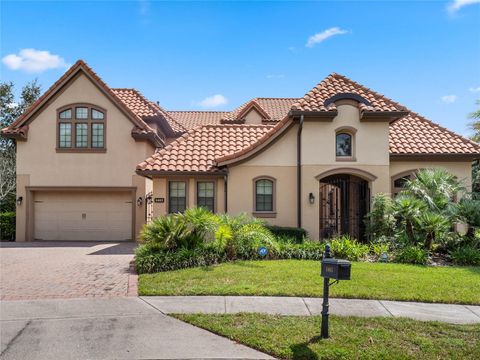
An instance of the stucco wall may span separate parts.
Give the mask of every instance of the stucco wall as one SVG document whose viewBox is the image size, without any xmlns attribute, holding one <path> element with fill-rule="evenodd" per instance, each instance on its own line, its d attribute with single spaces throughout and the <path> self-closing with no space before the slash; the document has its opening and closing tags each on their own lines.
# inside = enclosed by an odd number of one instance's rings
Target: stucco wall
<svg viewBox="0 0 480 360">
<path fill-rule="evenodd" d="M 215 184 L 215 209 L 216 213 L 224 213 L 224 202 L 225 198 L 224 193 L 224 181 L 223 177 L 199 176 L 195 177 L 191 176 L 171 176 L 169 177 L 157 177 L 153 178 L 153 193 L 155 198 L 161 198 L 165 199 L 163 203 L 158 202 L 153 204 L 153 213 L 154 217 L 165 215 L 168 213 L 168 181 L 185 181 L 187 184 L 187 207 L 196 207 L 196 181 L 213 181 Z"/>
<path fill-rule="evenodd" d="M 472 165 L 471 161 L 434 161 L 430 160 L 426 161 L 397 161 L 393 160 L 390 164 L 390 177 L 393 177 L 397 175 L 407 171 L 420 169 L 425 168 L 441 168 L 445 169 L 453 174 L 462 182 L 469 192 L 471 190 L 472 176 Z"/>
<path fill-rule="evenodd" d="M 251 109 L 245 116 L 245 123 L 248 124 L 261 124 L 262 122 L 262 117 L 255 109 Z"/>
<path fill-rule="evenodd" d="M 29 126 L 28 141 L 17 141 L 17 179 L 19 186 L 17 191 L 18 197 L 25 193 L 24 184 L 28 177 L 28 186 L 40 186 L 59 187 L 63 186 L 78 187 L 137 187 L 137 197 L 144 197 L 146 189 L 145 178 L 137 176 L 135 172 L 136 165 L 154 152 L 153 146 L 146 142 L 137 142 L 131 137 L 132 123 L 85 75 L 81 74 L 73 81 L 30 122 Z M 75 103 L 87 103 L 97 105 L 107 110 L 106 117 L 106 153 L 56 153 L 57 140 L 56 119 L 57 115 L 56 110 L 60 107 Z M 19 208 L 17 218 L 17 240 L 25 240 L 26 210 Z M 144 206 L 139 206 L 136 212 L 136 218 L 137 234 L 144 219 Z"/>
</svg>

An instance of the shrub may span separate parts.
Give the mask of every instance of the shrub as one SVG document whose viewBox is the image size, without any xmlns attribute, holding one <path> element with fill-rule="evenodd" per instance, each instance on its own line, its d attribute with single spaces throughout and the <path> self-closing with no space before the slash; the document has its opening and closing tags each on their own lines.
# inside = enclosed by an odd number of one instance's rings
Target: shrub
<svg viewBox="0 0 480 360">
<path fill-rule="evenodd" d="M 250 223 L 242 226 L 234 233 L 232 239 L 227 241 L 226 250 L 228 259 L 253 259 L 258 257 L 258 248 L 262 246 L 266 247 L 269 250 L 268 255 L 269 258 L 275 258 L 278 253 L 278 244 L 274 236 L 267 228 L 260 224 L 256 223 Z"/>
<path fill-rule="evenodd" d="M 350 237 L 346 235 L 341 237 L 332 239 L 330 242 L 332 252 L 334 257 L 340 258 L 352 261 L 358 261 L 358 260 L 366 257 L 369 253 L 369 246 L 359 243 L 355 240 L 350 238 Z"/>
<path fill-rule="evenodd" d="M 460 247 L 454 250 L 450 254 L 452 259 L 455 264 L 462 265 L 469 265 L 476 266 L 480 265 L 480 248 L 472 245 L 465 245 L 467 246 Z"/>
<path fill-rule="evenodd" d="M 420 247 L 412 246 L 406 246 L 396 252 L 395 257 L 395 262 L 410 264 L 426 264 L 428 259 L 428 252 Z"/>
<path fill-rule="evenodd" d="M 388 238 L 393 236 L 395 231 L 395 221 L 393 203 L 392 199 L 388 195 L 381 193 L 374 196 L 372 204 L 372 210 L 367 215 L 365 220 L 367 233 L 371 238 L 376 239 L 382 237 L 386 237 Z"/>
<path fill-rule="evenodd" d="M 305 241 L 301 244 L 291 243 L 286 242 L 284 243 L 279 243 L 279 249 L 278 258 L 283 259 L 290 259 L 313 260 L 321 260 L 325 249 L 325 243 L 316 242 L 312 241 Z"/>
<path fill-rule="evenodd" d="M 270 230 L 272 234 L 276 236 L 278 238 L 287 238 L 294 239 L 296 243 L 303 243 L 304 239 L 307 238 L 307 232 L 306 230 L 302 228 L 292 227 L 286 227 L 270 225 L 265 226 Z"/>
<path fill-rule="evenodd" d="M 0 239 L 3 240 L 15 240 L 15 224 L 16 216 L 15 212 L 3 212 L 5 213 L 0 213 Z"/>
<path fill-rule="evenodd" d="M 224 261 L 224 255 L 211 246 L 194 249 L 181 248 L 176 251 L 169 251 L 154 249 L 145 244 L 136 249 L 136 260 L 135 264 L 137 273 L 150 273 L 166 271 L 199 266 L 208 266 L 219 263 Z"/>
</svg>

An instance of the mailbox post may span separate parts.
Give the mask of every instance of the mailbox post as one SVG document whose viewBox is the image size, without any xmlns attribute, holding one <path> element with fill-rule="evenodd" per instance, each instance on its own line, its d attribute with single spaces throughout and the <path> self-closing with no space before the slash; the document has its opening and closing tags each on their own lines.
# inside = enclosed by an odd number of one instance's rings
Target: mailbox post
<svg viewBox="0 0 480 360">
<path fill-rule="evenodd" d="M 324 277 L 323 292 L 322 316 L 321 331 L 321 338 L 329 338 L 329 326 L 328 322 L 329 312 L 329 287 L 341 280 L 350 280 L 351 264 L 348 260 L 335 259 L 331 257 L 330 246 L 328 243 L 325 248 L 325 252 L 321 264 L 321 276 Z M 330 283 L 330 279 L 334 279 L 334 281 Z"/>
</svg>

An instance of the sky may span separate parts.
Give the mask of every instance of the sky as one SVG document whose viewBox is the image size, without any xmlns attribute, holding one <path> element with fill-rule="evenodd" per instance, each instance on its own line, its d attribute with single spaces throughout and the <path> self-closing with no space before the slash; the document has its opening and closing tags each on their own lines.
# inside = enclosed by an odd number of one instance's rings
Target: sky
<svg viewBox="0 0 480 360">
<path fill-rule="evenodd" d="M 407 107 L 460 134 L 469 135 L 468 114 L 479 107 L 474 103 L 480 98 L 480 0 L 419 1 L 251 2 L 167 2 L 143 1 L 55 1 L 51 2 L 1 1 L 0 6 L 1 81 L 13 81 L 18 91 L 26 83 L 36 78 L 46 91 L 78 58 L 85 60 L 110 87 L 130 87 L 138 89 L 148 98 L 169 110 L 230 110 L 254 97 L 301 97 L 331 72 L 340 73 L 399 102 Z"/>
</svg>

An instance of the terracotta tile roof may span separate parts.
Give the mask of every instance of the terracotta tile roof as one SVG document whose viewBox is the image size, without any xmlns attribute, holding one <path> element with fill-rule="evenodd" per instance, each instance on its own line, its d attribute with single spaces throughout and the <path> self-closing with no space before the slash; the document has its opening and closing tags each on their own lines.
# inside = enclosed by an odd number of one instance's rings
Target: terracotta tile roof
<svg viewBox="0 0 480 360">
<path fill-rule="evenodd" d="M 222 118 L 228 115 L 230 112 L 216 111 L 168 111 L 168 114 L 181 125 L 188 130 L 192 129 L 199 126 L 208 125 L 219 124 Z"/>
<path fill-rule="evenodd" d="M 471 141 L 411 111 L 408 115 L 390 124 L 389 141 L 389 146 L 390 154 L 400 155 L 401 154 L 465 154 L 480 154 L 480 144 Z"/>
<path fill-rule="evenodd" d="M 276 122 L 282 120 L 286 116 L 287 116 L 293 104 L 299 100 L 298 98 L 255 98 L 243 104 L 231 112 L 222 119 L 222 123 L 227 123 L 238 122 L 239 120 L 243 120 L 243 116 L 254 106 L 264 118 L 264 121 L 269 122 L 269 121 Z"/>
<path fill-rule="evenodd" d="M 157 104 L 146 99 L 138 90 L 130 88 L 117 88 L 112 90 L 127 107 L 145 121 L 156 119 L 160 121 L 164 121 L 171 129 L 174 135 L 178 136 L 187 131 L 188 130 L 170 116 L 169 113 Z"/>
<path fill-rule="evenodd" d="M 325 101 L 335 95 L 342 93 L 351 93 L 359 95 L 368 101 L 371 105 L 360 104 L 361 110 L 374 111 L 404 111 L 405 107 L 384 96 L 345 77 L 335 73 L 333 73 L 328 76 L 300 99 L 292 105 L 292 110 L 313 112 L 314 111 L 331 111 L 335 109 L 333 102 L 330 106 L 325 106 Z"/>
<path fill-rule="evenodd" d="M 222 171 L 215 166 L 215 158 L 240 151 L 254 143 L 273 128 L 269 125 L 206 125 L 191 130 L 164 148 L 159 150 L 146 160 L 137 166 L 139 173 L 152 171 L 159 172 L 202 172 L 213 173 Z"/>
</svg>

